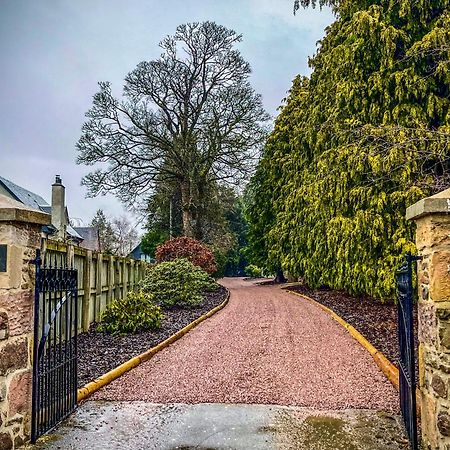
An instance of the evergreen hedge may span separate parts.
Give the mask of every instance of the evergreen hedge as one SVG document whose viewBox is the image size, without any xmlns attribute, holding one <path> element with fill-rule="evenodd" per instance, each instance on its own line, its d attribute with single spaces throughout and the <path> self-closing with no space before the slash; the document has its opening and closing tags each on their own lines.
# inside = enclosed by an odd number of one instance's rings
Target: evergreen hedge
<svg viewBox="0 0 450 450">
<path fill-rule="evenodd" d="M 396 1 L 380 0 L 376 1 L 332 1 L 337 19 L 327 30 L 316 54 L 310 61 L 312 72 L 310 78 L 297 76 L 270 136 L 256 173 L 247 191 L 250 251 L 256 264 L 275 267 L 280 266 L 294 275 L 303 276 L 312 287 L 325 285 L 355 293 L 366 293 L 383 299 L 395 296 L 395 271 L 404 252 L 415 251 L 412 225 L 404 219 L 407 206 L 441 188 L 448 187 L 450 128 L 450 1 Z"/>
</svg>

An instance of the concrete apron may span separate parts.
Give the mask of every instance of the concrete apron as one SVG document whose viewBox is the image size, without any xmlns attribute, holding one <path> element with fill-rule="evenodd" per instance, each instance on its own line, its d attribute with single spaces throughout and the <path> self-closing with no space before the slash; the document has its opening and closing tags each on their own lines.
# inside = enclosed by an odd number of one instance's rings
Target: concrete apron
<svg viewBox="0 0 450 450">
<path fill-rule="evenodd" d="M 260 405 L 198 404 L 194 405 L 178 404 L 161 405 L 144 402 L 121 402 L 89 401 L 83 405 L 51 434 L 41 438 L 35 446 L 25 446 L 30 450 L 112 449 L 205 450 L 247 450 L 251 449 L 272 450 L 298 449 L 313 450 L 385 450 L 407 449 L 408 445 L 400 424 L 400 417 L 377 411 L 366 410 L 319 411 L 306 408 Z"/>
</svg>

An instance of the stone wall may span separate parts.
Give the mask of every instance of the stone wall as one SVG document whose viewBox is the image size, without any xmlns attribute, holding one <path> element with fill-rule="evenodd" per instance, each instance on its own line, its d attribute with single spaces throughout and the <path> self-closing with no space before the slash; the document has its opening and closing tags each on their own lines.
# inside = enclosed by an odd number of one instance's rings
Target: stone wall
<svg viewBox="0 0 450 450">
<path fill-rule="evenodd" d="M 40 226 L 49 220 L 48 215 L 35 211 L 26 209 L 22 205 L 0 195 L 0 244 L 6 245 L 7 264 L 5 272 L 0 272 L 0 450 L 7 450 L 16 448 L 29 439 L 30 433 L 32 377 L 32 346 L 34 283 L 34 265 L 30 263 L 35 258 L 35 251 L 40 245 Z"/>
<path fill-rule="evenodd" d="M 418 263 L 418 285 L 419 303 L 418 307 L 419 339 L 419 379 L 422 438 L 424 450 L 450 449 L 450 399 L 449 395 L 450 385 L 450 213 L 450 189 L 423 200 L 409 208 L 406 217 L 417 222 L 416 241 L 418 253 L 423 258 Z"/>
<path fill-rule="evenodd" d="M 43 255 L 67 254 L 69 260 L 78 270 L 78 284 L 79 330 L 88 329 L 91 322 L 98 320 L 103 310 L 113 299 L 124 297 L 144 275 L 147 263 L 98 253 L 57 242 L 48 241 L 41 236 L 41 226 L 50 223 L 50 216 L 39 211 L 33 210 L 5 196 L 0 194 L 0 245 L 6 246 L 6 270 L 3 269 L 4 264 L 0 264 L 0 293 L 0 450 L 8 450 L 17 448 L 31 437 L 31 424 L 33 325 L 35 273 L 34 259 L 38 248 L 42 249 Z"/>
</svg>

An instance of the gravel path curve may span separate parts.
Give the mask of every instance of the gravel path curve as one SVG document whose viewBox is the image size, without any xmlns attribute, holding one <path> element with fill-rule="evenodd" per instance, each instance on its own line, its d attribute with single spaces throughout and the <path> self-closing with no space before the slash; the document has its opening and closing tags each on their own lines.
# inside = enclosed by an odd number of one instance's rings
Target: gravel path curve
<svg viewBox="0 0 450 450">
<path fill-rule="evenodd" d="M 281 290 L 278 286 L 262 286 L 237 278 L 222 279 L 221 283 L 231 290 L 230 302 L 223 310 L 198 326 L 181 339 L 95 394 L 94 399 L 130 401 L 141 400 L 157 403 L 237 403 L 290 405 L 330 409 L 363 408 L 398 412 L 398 394 L 380 371 L 367 351 L 360 346 L 345 330 L 318 307 Z"/>
</svg>

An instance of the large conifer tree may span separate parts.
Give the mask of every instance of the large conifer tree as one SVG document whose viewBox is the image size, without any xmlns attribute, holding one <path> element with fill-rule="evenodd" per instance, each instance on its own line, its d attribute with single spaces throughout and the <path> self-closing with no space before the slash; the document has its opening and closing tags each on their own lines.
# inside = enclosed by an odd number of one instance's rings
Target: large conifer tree
<svg viewBox="0 0 450 450">
<path fill-rule="evenodd" d="M 436 189 L 448 187 L 450 128 L 450 51 L 450 1 L 396 1 L 331 1 L 337 20 L 329 27 L 317 53 L 309 62 L 313 70 L 309 82 L 302 80 L 302 90 L 293 90 L 277 122 L 253 183 L 254 197 L 273 194 L 270 201 L 254 207 L 253 217 L 269 216 L 271 220 L 262 226 L 252 219 L 250 228 L 254 242 L 265 241 L 267 250 L 266 258 L 278 261 L 292 274 L 303 276 L 312 286 L 326 285 L 356 293 L 367 293 L 383 298 L 393 296 L 395 269 L 403 252 L 414 251 L 411 225 L 404 220 L 406 207 Z"/>
</svg>

